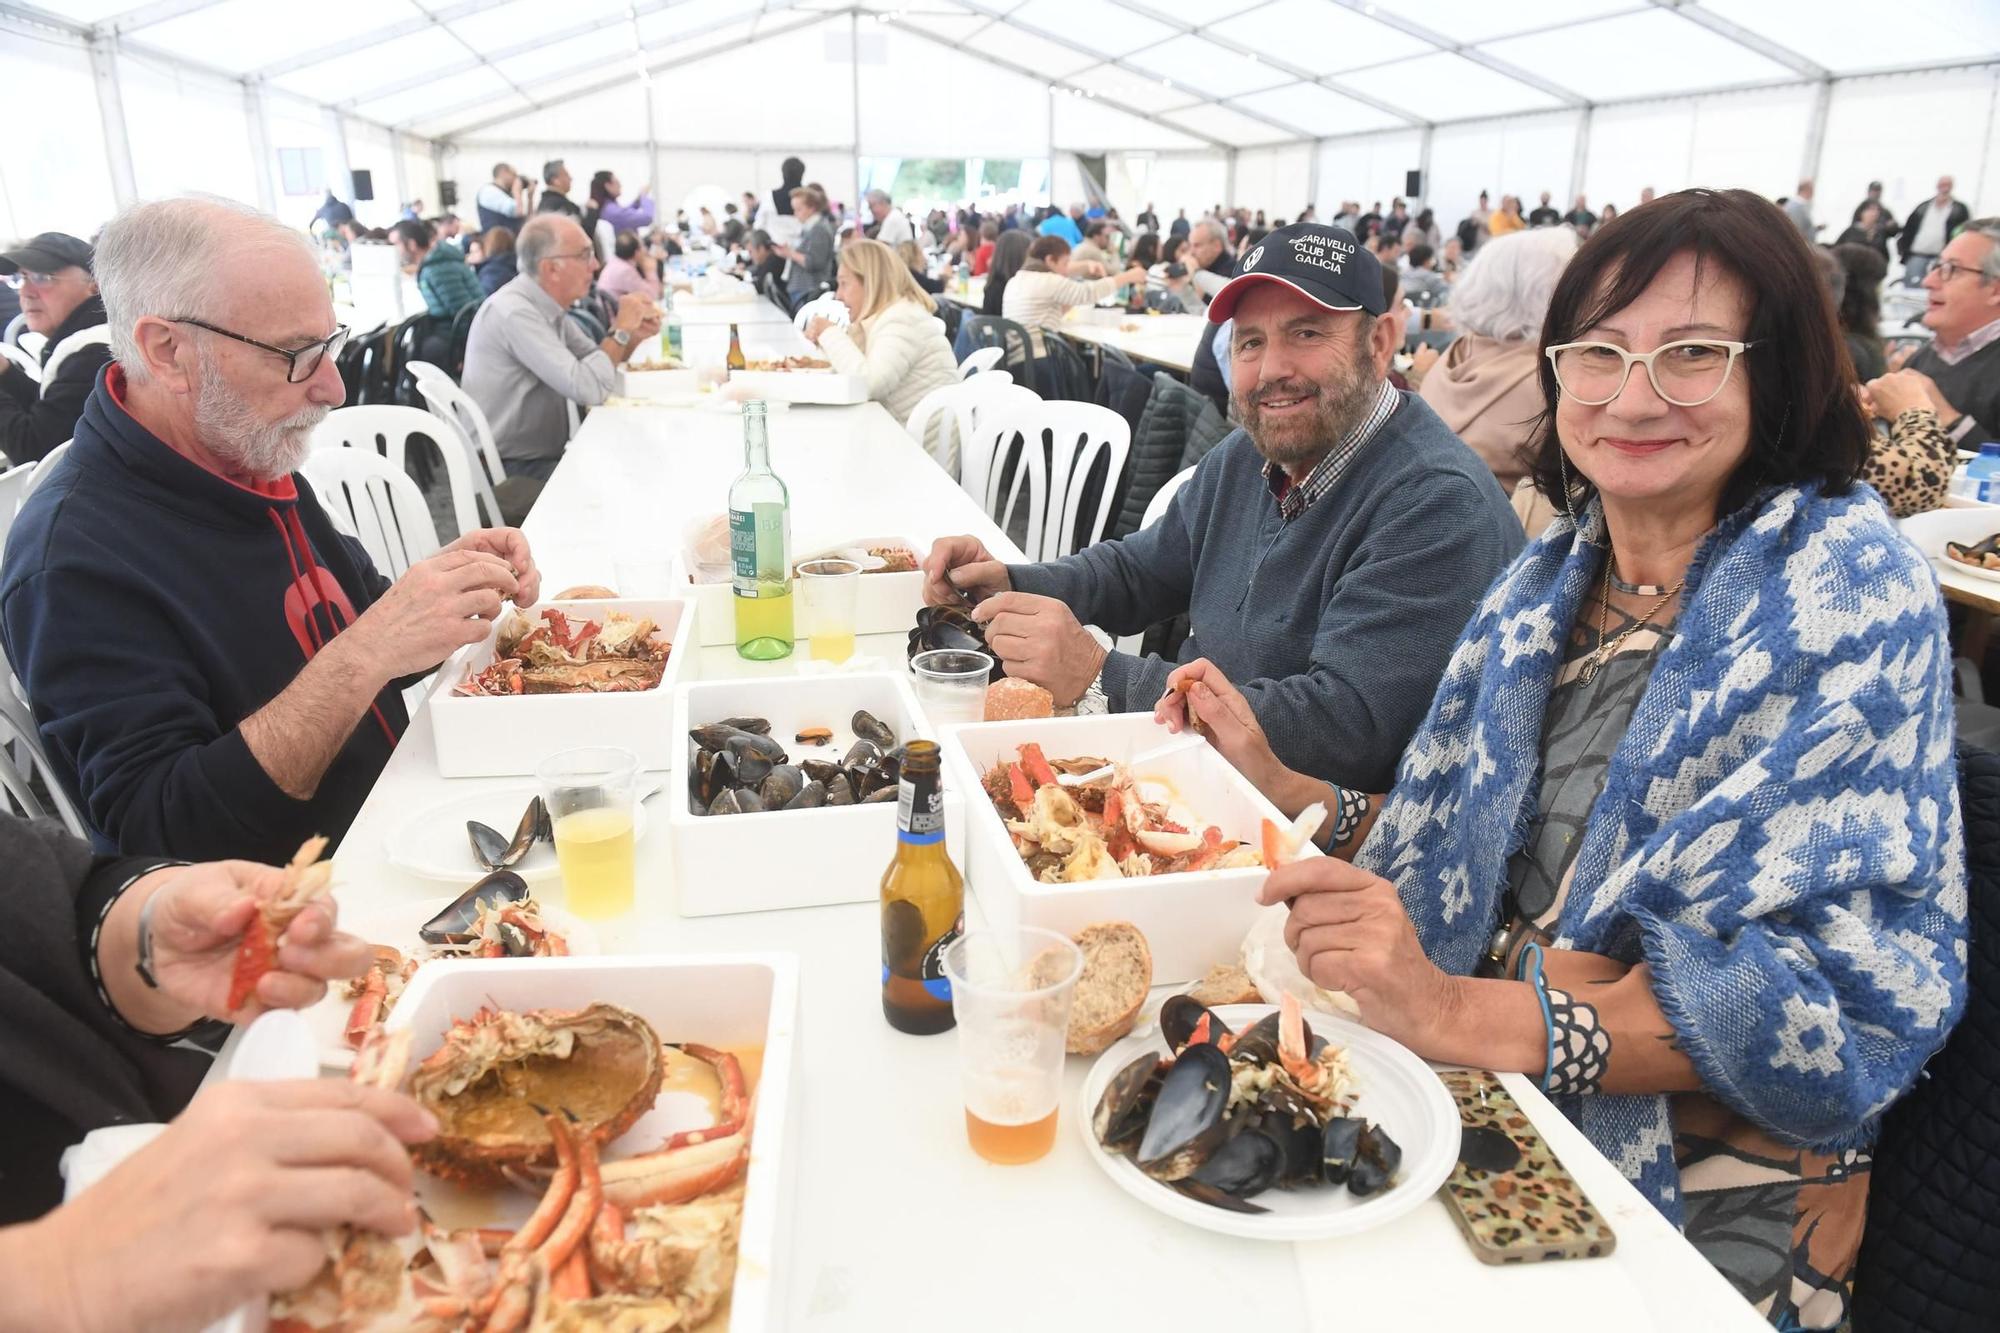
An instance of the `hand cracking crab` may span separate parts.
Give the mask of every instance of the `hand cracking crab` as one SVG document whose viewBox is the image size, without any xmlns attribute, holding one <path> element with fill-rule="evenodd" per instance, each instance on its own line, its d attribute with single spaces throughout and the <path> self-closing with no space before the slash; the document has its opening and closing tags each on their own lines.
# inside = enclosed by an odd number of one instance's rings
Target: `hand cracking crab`
<svg viewBox="0 0 2000 1333">
<path fill-rule="evenodd" d="M 425 1333 L 685 1330 L 715 1314 L 734 1283 L 744 1193 L 740 1178 L 748 1160 L 749 1106 L 741 1067 L 732 1055 L 690 1042 L 665 1048 L 708 1064 L 720 1083 L 718 1124 L 672 1136 L 651 1154 L 607 1162 L 600 1149 L 651 1106 L 659 1087 L 663 1049 L 645 1021 L 613 1005 L 597 1004 L 578 1011 L 486 1012 L 454 1025 L 443 1046 L 411 1075 L 409 1091 L 441 1119 L 440 1137 L 412 1153 L 423 1169 L 458 1181 L 504 1180 L 539 1191 L 539 1202 L 516 1231 L 443 1231 L 426 1220 L 417 1238 L 401 1243 L 344 1227 L 328 1234 L 328 1262 L 311 1284 L 273 1300 L 271 1327 L 280 1333 L 404 1329 Z M 400 1084 L 407 1035 L 371 1038 L 356 1061 L 355 1077 L 384 1087 Z"/>
</svg>

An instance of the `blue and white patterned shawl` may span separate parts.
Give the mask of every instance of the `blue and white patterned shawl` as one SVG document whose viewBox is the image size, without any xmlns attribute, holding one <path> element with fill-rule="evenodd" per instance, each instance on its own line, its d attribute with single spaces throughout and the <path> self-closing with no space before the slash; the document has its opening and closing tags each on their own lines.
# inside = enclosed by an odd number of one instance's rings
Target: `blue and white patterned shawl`
<svg viewBox="0 0 2000 1333">
<path fill-rule="evenodd" d="M 1557 946 L 1651 965 L 1653 991 L 1710 1093 L 1787 1142 L 1829 1148 L 1870 1143 L 1878 1115 L 1912 1082 L 1963 1006 L 1967 900 L 1945 617 L 1933 573 L 1865 487 L 1834 499 L 1811 487 L 1766 490 L 1707 537 L 1688 571 L 1679 619 L 1613 759 L 1583 836 L 1556 929 Z M 1497 923 L 1508 864 L 1535 817 L 1542 725 L 1567 634 L 1604 558 L 1604 522 L 1595 501 L 1574 525 L 1562 517 L 1496 582 L 1455 648 L 1426 721 L 1405 752 L 1394 788 L 1356 862 L 1394 882 L 1430 958 L 1449 973 L 1470 974 Z M 1677 1223 L 1682 1213 L 1666 1096 L 1595 1095 L 1560 1099 L 1564 1111 L 1652 1202 Z"/>
</svg>

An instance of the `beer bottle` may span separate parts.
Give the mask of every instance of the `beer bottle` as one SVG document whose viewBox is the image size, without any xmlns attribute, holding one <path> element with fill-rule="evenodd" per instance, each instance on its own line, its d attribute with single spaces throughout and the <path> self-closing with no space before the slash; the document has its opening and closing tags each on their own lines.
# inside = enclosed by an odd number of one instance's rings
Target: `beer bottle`
<svg viewBox="0 0 2000 1333">
<path fill-rule="evenodd" d="M 941 1033 L 954 1025 L 950 984 L 943 971 L 942 953 L 963 931 L 963 882 L 945 847 L 938 744 L 932 740 L 910 741 L 900 772 L 897 849 L 881 883 L 883 1010 L 889 1024 L 900 1031 L 922 1035 Z"/>
<path fill-rule="evenodd" d="M 727 368 L 732 371 L 748 370 L 748 362 L 741 345 L 739 327 L 733 322 L 730 326 L 730 338 L 726 361 Z"/>
</svg>

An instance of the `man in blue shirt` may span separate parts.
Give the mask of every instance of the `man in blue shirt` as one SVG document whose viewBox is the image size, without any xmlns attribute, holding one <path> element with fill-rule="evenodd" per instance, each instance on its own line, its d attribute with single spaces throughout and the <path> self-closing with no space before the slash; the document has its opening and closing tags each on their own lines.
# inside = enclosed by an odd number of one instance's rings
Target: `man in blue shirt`
<svg viewBox="0 0 2000 1333">
<path fill-rule="evenodd" d="M 1039 235 L 1057 235 L 1067 241 L 1073 248 L 1083 243 L 1081 224 L 1084 214 L 1084 205 L 1079 202 L 1071 205 L 1069 214 L 1054 212 L 1038 226 L 1037 231 Z"/>
</svg>

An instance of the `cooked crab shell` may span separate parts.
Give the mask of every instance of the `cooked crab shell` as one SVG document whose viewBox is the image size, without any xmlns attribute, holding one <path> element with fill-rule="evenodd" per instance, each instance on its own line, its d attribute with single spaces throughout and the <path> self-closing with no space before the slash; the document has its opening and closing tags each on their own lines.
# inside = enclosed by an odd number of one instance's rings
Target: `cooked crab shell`
<svg viewBox="0 0 2000 1333">
<path fill-rule="evenodd" d="M 439 1135 L 411 1150 L 418 1163 L 433 1175 L 470 1184 L 502 1184 L 509 1170 L 553 1161 L 555 1151 L 542 1115 L 551 1109 L 566 1112 L 581 1132 L 603 1145 L 623 1134 L 654 1105 L 662 1079 L 663 1061 L 658 1037 L 638 1014 L 599 1002 L 579 1011 L 544 1010 L 515 1013 L 488 1009 L 453 1026 L 442 1045 L 411 1074 L 410 1094 L 438 1118 Z"/>
</svg>

